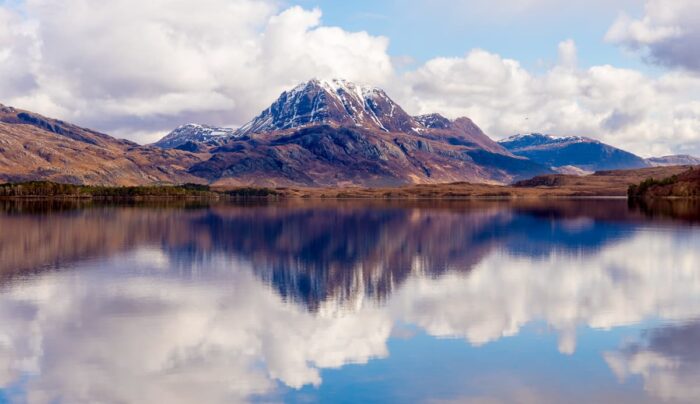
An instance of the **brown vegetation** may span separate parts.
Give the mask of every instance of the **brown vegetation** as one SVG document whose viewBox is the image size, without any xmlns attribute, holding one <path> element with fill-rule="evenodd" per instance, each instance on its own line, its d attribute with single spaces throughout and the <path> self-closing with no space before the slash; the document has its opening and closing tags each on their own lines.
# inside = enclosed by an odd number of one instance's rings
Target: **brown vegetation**
<svg viewBox="0 0 700 404">
<path fill-rule="evenodd" d="M 0 105 L 0 182 L 16 182 L 42 180 L 64 183 L 96 185 L 113 185 L 178 184 L 189 182 L 205 182 L 189 174 L 187 168 L 204 158 L 200 155 L 174 150 L 164 150 L 156 147 L 142 146 L 129 141 L 116 139 L 104 134 L 36 114 L 6 106 Z"/>
<path fill-rule="evenodd" d="M 700 198 L 700 168 L 696 167 L 692 167 L 687 170 L 680 173 L 669 176 L 657 177 L 649 177 L 638 184 L 631 185 L 628 190 L 628 196 L 631 198 L 660 198 L 668 197 L 691 198 Z"/>
<path fill-rule="evenodd" d="M 467 183 L 463 182 L 444 184 L 421 184 L 402 187 L 370 188 L 351 187 L 343 188 L 316 188 L 286 187 L 273 189 L 280 196 L 294 198 L 368 198 L 391 199 L 458 199 L 481 198 L 525 198 L 548 197 L 603 197 L 607 196 L 624 197 L 630 185 L 638 183 L 651 176 L 662 177 L 676 175 L 686 171 L 690 167 L 658 167 L 629 170 L 602 171 L 588 176 L 558 175 L 539 176 L 528 180 L 518 182 L 512 186 Z M 219 191 L 232 188 L 219 187 Z"/>
</svg>

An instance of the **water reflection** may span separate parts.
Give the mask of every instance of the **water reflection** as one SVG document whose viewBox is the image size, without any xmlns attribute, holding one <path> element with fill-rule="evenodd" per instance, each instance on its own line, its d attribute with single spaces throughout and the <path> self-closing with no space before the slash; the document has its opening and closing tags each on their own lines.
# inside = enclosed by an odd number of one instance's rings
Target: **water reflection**
<svg viewBox="0 0 700 404">
<path fill-rule="evenodd" d="M 652 223 L 648 207 L 628 206 L 625 201 L 537 203 L 294 203 L 245 206 L 134 206 L 1 204 L 0 225 L 0 385 L 9 399 L 34 402 L 235 402 L 261 398 L 276 400 L 289 399 L 287 389 L 311 385 L 323 390 L 325 370 L 400 358 L 389 350 L 391 341 L 420 333 L 466 340 L 455 349 L 481 349 L 488 343 L 523 344 L 528 325 L 541 323 L 558 337 L 557 348 L 565 358 L 590 341 L 577 335 L 583 326 L 605 333 L 621 327 L 637 326 L 649 330 L 638 343 L 615 340 L 619 350 L 602 349 L 594 354 L 605 365 L 615 393 L 632 401 L 663 398 L 696 401 L 700 394 L 689 381 L 699 373 L 691 343 L 697 329 L 693 322 L 700 316 L 700 231 L 688 222 L 689 209 L 667 210 Z M 476 394 L 464 383 L 442 394 L 463 399 Z M 650 394 L 627 387 L 629 380 L 640 376 Z M 437 392 L 421 391 L 423 399 L 437 398 Z M 577 400 L 588 401 L 595 398 L 584 390 Z M 497 393 L 497 389 L 479 395 L 486 399 Z M 661 320 L 666 328 L 653 328 Z"/>
</svg>

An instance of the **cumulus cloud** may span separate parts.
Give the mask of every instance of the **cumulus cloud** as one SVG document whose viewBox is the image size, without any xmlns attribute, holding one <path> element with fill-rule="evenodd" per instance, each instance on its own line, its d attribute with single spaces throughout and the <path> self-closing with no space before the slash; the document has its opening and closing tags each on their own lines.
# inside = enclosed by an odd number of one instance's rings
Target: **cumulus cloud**
<svg viewBox="0 0 700 404">
<path fill-rule="evenodd" d="M 605 353 L 604 357 L 607 363 L 618 378 L 622 381 L 634 376 L 641 376 L 646 390 L 664 401 L 697 402 L 700 397 L 700 387 L 697 382 L 700 377 L 700 351 L 697 343 L 700 336 L 700 324 L 694 321 L 683 325 L 663 327 L 649 331 L 641 342 L 628 343 L 618 351 Z"/>
<path fill-rule="evenodd" d="M 15 6 L 0 5 L 0 102 L 57 117 L 143 143 L 153 141 L 179 124 L 190 122 L 235 126 L 245 123 L 273 101 L 284 90 L 312 77 L 338 77 L 383 87 L 412 114 L 438 112 L 451 117 L 470 116 L 495 139 L 524 132 L 591 136 L 645 156 L 676 153 L 700 154 L 700 76 L 675 70 L 654 78 L 634 70 L 605 65 L 580 68 L 574 40 L 565 40 L 558 45 L 558 63 L 540 74 L 527 70 L 520 62 L 477 48 L 460 57 L 436 57 L 409 71 L 399 59 L 388 54 L 388 38 L 322 25 L 322 10 L 297 7 L 282 9 L 274 0 L 205 0 L 198 2 L 157 0 L 143 4 L 137 0 L 95 1 L 26 0 Z M 642 20 L 621 16 L 608 33 L 607 40 L 637 49 L 648 49 L 651 56 L 664 64 L 692 69 L 698 64 L 697 2 L 686 0 L 675 2 L 650 0 Z M 552 0 L 522 0 L 511 5 L 518 10 L 551 8 Z M 460 2 L 457 6 L 485 7 L 483 2 Z"/>
<path fill-rule="evenodd" d="M 209 403 L 246 402 L 254 396 L 275 394 L 278 381 L 293 388 L 321 384 L 320 369 L 338 367 L 347 363 L 363 363 L 371 358 L 387 356 L 386 341 L 391 333 L 391 322 L 385 313 L 369 305 L 340 317 L 321 317 L 288 303 L 253 276 L 248 263 L 219 257 L 191 265 L 193 271 L 207 274 L 207 278 L 195 280 L 166 275 L 176 264 L 159 250 L 139 249 L 94 266 L 82 264 L 65 276 L 48 274 L 29 284 L 19 285 L 0 295 L 0 318 L 4 322 L 0 337 L 0 386 L 8 387 L 22 379 L 29 381 L 21 387 L 30 403 L 71 402 L 153 402 L 186 403 L 200 401 Z"/>
<path fill-rule="evenodd" d="M 559 333 L 559 351 L 565 354 L 572 354 L 576 348 L 576 329 L 583 326 L 605 330 L 653 319 L 672 321 L 686 321 L 700 316 L 700 308 L 694 304 L 700 292 L 700 282 L 695 274 L 700 255 L 695 247 L 700 240 L 697 234 L 678 233 L 661 236 L 641 231 L 628 241 L 608 244 L 597 253 L 573 261 L 569 254 L 555 252 L 546 258 L 536 259 L 500 254 L 491 254 L 474 268 L 467 276 L 455 272 L 436 279 L 416 277 L 409 279 L 390 301 L 393 315 L 405 322 L 418 325 L 432 335 L 443 337 L 463 337 L 475 346 L 495 341 L 505 336 L 517 335 L 524 325 L 541 320 Z M 676 252 L 673 256 L 666 253 L 672 250 Z"/>
<path fill-rule="evenodd" d="M 192 121 L 231 125 L 244 123 L 268 104 L 283 90 L 311 77 L 345 76 L 349 79 L 382 83 L 391 73 L 391 60 L 386 51 L 387 39 L 320 25 L 321 11 L 293 7 L 280 12 L 274 1 L 231 0 L 177 1 L 159 0 L 145 3 L 134 0 L 120 0 L 108 3 L 92 1 L 27 0 L 19 11 L 0 5 L 0 60 L 12 60 L 11 64 L 2 63 L 0 84 L 4 102 L 50 114 L 131 138 L 133 132 L 168 130 L 180 123 Z"/>
<path fill-rule="evenodd" d="M 625 227 L 623 238 L 618 227 L 607 228 L 602 242 L 593 250 L 560 248 L 545 242 L 547 253 L 533 257 L 515 253 L 508 246 L 524 244 L 518 236 L 526 228 L 509 232 L 506 241 L 491 245 L 476 265 L 440 258 L 455 252 L 421 247 L 407 261 L 412 276 L 403 283 L 398 281 L 386 298 L 370 299 L 377 286 L 362 280 L 364 275 L 379 276 L 390 271 L 386 260 L 371 268 L 363 263 L 377 254 L 356 258 L 350 271 L 357 281 L 349 288 L 334 288 L 334 277 L 325 277 L 320 289 L 333 290 L 315 312 L 281 295 L 275 286 L 304 277 L 309 268 L 290 266 L 290 277 L 277 277 L 277 284 L 262 281 L 259 273 L 266 273 L 265 261 L 212 245 L 201 229 L 202 217 L 196 215 L 195 239 L 169 238 L 155 232 L 146 239 L 131 237 L 137 244 L 121 255 L 94 250 L 88 260 L 5 284 L 0 299 L 0 385 L 12 392 L 19 384 L 30 402 L 241 402 L 257 395 L 274 395 L 279 383 L 294 388 L 323 383 L 321 370 L 388 356 L 387 343 L 394 327 L 415 326 L 436 337 L 460 337 L 477 346 L 519 334 L 525 325 L 540 322 L 559 334 L 558 350 L 567 355 L 577 350 L 576 331 L 581 327 L 608 329 L 652 320 L 680 324 L 700 317 L 698 269 L 700 234 L 692 228 L 659 231 L 653 228 Z M 652 366 L 671 373 L 679 358 L 691 361 L 689 369 L 697 372 L 697 350 L 692 350 L 700 328 L 695 326 L 683 341 L 677 338 L 653 345 L 677 351 L 654 350 L 654 354 L 638 358 L 633 355 L 646 349 L 625 351 L 608 361 L 620 378 L 639 373 Z M 584 218 L 549 222 L 547 228 L 564 227 L 576 235 L 595 225 Z M 491 208 L 473 219 L 477 227 L 505 219 Z M 434 261 L 449 265 L 439 277 L 425 267 Z M 378 251 L 396 242 L 396 237 L 378 243 Z M 477 247 L 466 249 L 481 256 Z M 81 223 L 84 218 L 70 216 Z"/>
<path fill-rule="evenodd" d="M 432 59 L 414 71 L 406 73 L 403 78 L 408 90 L 404 93 L 410 107 L 421 113 L 439 111 L 453 117 L 465 115 L 471 117 L 492 136 L 498 138 L 516 133 L 531 132 L 589 136 L 638 153 L 644 156 L 684 151 L 694 153 L 700 153 L 697 143 L 700 137 L 700 78 L 680 72 L 671 72 L 656 78 L 649 77 L 637 71 L 604 65 L 581 69 L 577 68 L 576 44 L 569 40 L 559 44 L 559 63 L 542 74 L 532 74 L 517 61 L 480 49 L 470 51 L 465 57 Z"/>
<path fill-rule="evenodd" d="M 607 41 L 620 44 L 630 49 L 644 51 L 646 55 L 652 62 L 668 66 L 683 68 L 700 73 L 700 55 L 697 51 L 700 46 L 700 3 L 695 0 L 647 0 L 644 15 L 638 19 L 622 14 L 610 28 L 605 37 Z"/>
</svg>

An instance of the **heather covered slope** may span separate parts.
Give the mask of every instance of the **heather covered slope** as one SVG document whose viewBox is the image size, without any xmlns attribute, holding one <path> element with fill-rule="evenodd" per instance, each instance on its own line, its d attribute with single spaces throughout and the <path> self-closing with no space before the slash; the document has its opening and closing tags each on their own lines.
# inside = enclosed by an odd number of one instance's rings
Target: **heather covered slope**
<svg viewBox="0 0 700 404">
<path fill-rule="evenodd" d="M 0 105 L 0 182 L 11 182 L 35 180 L 49 180 L 62 183 L 116 185 L 137 185 L 163 183 L 203 182 L 186 171 L 189 167 L 201 159 L 194 154 L 139 145 L 130 141 L 116 139 L 104 134 L 29 112 Z"/>
</svg>

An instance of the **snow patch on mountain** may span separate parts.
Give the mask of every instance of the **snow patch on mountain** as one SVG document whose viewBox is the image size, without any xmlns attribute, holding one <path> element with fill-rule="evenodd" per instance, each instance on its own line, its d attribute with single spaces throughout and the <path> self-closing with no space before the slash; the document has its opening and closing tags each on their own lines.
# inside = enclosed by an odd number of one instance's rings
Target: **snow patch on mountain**
<svg viewBox="0 0 700 404">
<path fill-rule="evenodd" d="M 326 80 L 313 79 L 285 92 L 269 107 L 257 117 L 237 130 L 239 135 L 247 135 L 302 127 L 314 124 L 327 124 L 343 126 L 353 126 L 388 132 L 412 130 L 416 122 L 382 90 L 376 87 L 361 85 L 340 79 Z"/>
<path fill-rule="evenodd" d="M 237 136 L 236 129 L 216 127 L 207 125 L 190 123 L 192 124 L 181 125 L 153 145 L 166 149 L 170 149 L 177 148 L 184 145 L 189 142 L 200 143 L 217 143 L 228 138 Z"/>
<path fill-rule="evenodd" d="M 603 143 L 597 140 L 580 136 L 554 136 L 535 133 L 531 134 L 519 134 L 498 142 L 513 154 L 524 157 L 562 172 L 570 172 L 574 169 L 590 172 L 602 170 L 631 169 L 646 167 L 650 164 L 640 157 L 625 151 Z"/>
<path fill-rule="evenodd" d="M 668 156 L 647 158 L 646 161 L 651 165 L 656 167 L 661 166 L 691 165 L 700 165 L 700 158 L 688 155 L 672 155 Z"/>
<path fill-rule="evenodd" d="M 529 148 L 536 148 L 540 146 L 560 145 L 576 143 L 596 143 L 600 144 L 601 142 L 597 140 L 580 136 L 556 136 L 537 133 L 533 133 L 531 134 L 518 134 L 499 141 L 500 144 L 510 150 Z"/>
</svg>

